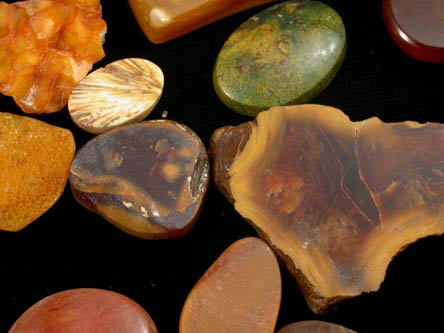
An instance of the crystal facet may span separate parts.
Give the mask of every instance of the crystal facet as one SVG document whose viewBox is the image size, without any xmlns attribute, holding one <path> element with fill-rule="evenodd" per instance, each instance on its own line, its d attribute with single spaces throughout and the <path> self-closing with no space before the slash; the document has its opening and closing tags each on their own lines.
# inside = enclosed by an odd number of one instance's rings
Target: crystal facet
<svg viewBox="0 0 444 333">
<path fill-rule="evenodd" d="M 22 110 L 27 113 L 49 113 L 59 111 L 67 104 L 69 95 L 76 85 L 87 73 L 91 69 L 93 64 L 104 57 L 102 43 L 106 29 L 106 23 L 101 17 L 101 8 L 99 0 L 84 1 L 78 0 L 30 0 L 17 2 L 13 4 L 0 3 L 0 92 L 13 98 Z"/>
</svg>

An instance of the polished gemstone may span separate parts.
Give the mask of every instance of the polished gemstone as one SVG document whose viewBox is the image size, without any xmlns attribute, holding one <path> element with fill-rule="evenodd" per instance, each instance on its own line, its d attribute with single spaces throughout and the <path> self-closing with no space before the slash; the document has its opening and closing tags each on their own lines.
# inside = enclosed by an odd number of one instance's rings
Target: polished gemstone
<svg viewBox="0 0 444 333">
<path fill-rule="evenodd" d="M 70 96 L 68 106 L 71 117 L 76 124 L 84 130 L 94 134 L 102 133 L 118 126 L 143 120 L 156 106 L 162 94 L 164 79 L 161 69 L 153 63 L 145 59 L 131 58 L 116 61 L 91 73 L 79 83 Z"/>
<path fill-rule="evenodd" d="M 91 69 L 93 64 L 105 56 L 102 46 L 103 37 L 106 31 L 106 23 L 101 17 L 101 11 L 100 0 L 30 0 L 7 4 L 0 1 L 0 92 L 13 98 L 20 108 L 27 113 L 49 113 L 59 111 L 67 104 L 69 95 L 76 85 L 87 73 Z"/>
<path fill-rule="evenodd" d="M 430 123 L 422 125 L 414 122 L 387 124 L 376 118 L 354 123 L 338 109 L 315 105 L 277 107 L 259 114 L 255 121 L 235 127 L 225 127 L 216 131 L 211 140 L 211 150 L 214 157 L 215 183 L 234 204 L 237 211 L 258 230 L 260 235 L 274 247 L 299 284 L 309 305 L 315 312 L 323 313 L 336 303 L 361 294 L 378 290 L 391 260 L 398 252 L 417 239 L 444 232 L 444 124 Z"/>
<path fill-rule="evenodd" d="M 214 86 L 217 94 L 226 106 L 239 113 L 252 116 L 273 106 L 305 103 L 318 95 L 327 87 L 341 67 L 345 55 L 346 45 L 345 29 L 341 18 L 333 9 L 319 1 L 298 0 L 284 2 L 263 11 L 243 23 L 228 39 L 223 46 L 217 58 L 213 75 Z"/>
<path fill-rule="evenodd" d="M 57 293 L 47 297 L 32 306 L 16 321 L 8 333 L 20 333 L 24 332 L 41 333 L 51 333 L 60 332 L 67 333 L 122 333 L 126 332 L 137 333 L 157 333 L 157 330 L 151 318 L 142 307 L 127 297 L 115 292 L 97 289 L 75 289 Z"/>
<path fill-rule="evenodd" d="M 69 168 L 75 152 L 75 144 L 73 136 L 69 130 L 50 125 L 38 120 L 6 113 L 0 113 L 0 230 L 13 231 L 20 230 L 32 222 L 52 207 L 62 194 L 68 180 Z"/>
<path fill-rule="evenodd" d="M 271 2 L 276 0 L 176 0 L 129 0 L 132 11 L 138 23 L 150 41 L 157 44 L 162 43 L 183 35 L 220 19 L 244 10 L 263 4 Z"/>
<path fill-rule="evenodd" d="M 235 333 L 256 332 L 273 333 L 275 327 L 281 299 L 281 278 L 277 260 L 271 249 L 260 239 L 251 237 L 240 240 L 231 245 L 212 265 L 197 283 L 187 298 L 181 314 L 179 330 L 180 333 Z"/>
<path fill-rule="evenodd" d="M 197 218 L 209 182 L 209 166 L 207 154 L 203 143 L 193 131 L 184 125 L 168 120 L 155 120 L 129 125 L 109 131 L 93 139 L 80 149 L 71 165 L 70 182 L 74 197 L 83 206 L 101 215 L 107 220 L 126 232 L 138 237 L 148 239 L 173 238 L 181 236 L 189 230 Z"/>
<path fill-rule="evenodd" d="M 397 45 L 407 54 L 416 59 L 433 63 L 444 63 L 444 0 L 384 0 L 383 5 L 383 15 L 385 23 L 389 33 Z"/>
<path fill-rule="evenodd" d="M 330 323 L 319 321 L 303 321 L 295 323 L 286 326 L 276 333 L 354 333 L 354 331 L 348 329 L 338 325 Z"/>
</svg>

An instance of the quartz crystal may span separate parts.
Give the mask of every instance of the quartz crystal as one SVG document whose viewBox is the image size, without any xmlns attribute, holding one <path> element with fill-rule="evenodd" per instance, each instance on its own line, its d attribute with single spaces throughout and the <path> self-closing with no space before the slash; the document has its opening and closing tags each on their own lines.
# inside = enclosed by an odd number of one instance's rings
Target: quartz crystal
<svg viewBox="0 0 444 333">
<path fill-rule="evenodd" d="M 30 0 L 17 2 L 12 4 L 0 3 L 0 92 L 13 98 L 22 110 L 27 113 L 49 113 L 59 111 L 67 104 L 69 96 L 76 85 L 87 73 L 91 69 L 93 64 L 104 57 L 102 43 L 106 29 L 106 23 L 101 17 L 101 6 L 99 0 Z"/>
<path fill-rule="evenodd" d="M 275 327 L 281 299 L 281 278 L 277 260 L 272 250 L 260 239 L 251 237 L 240 240 L 231 245 L 212 265 L 197 283 L 187 298 L 181 314 L 179 332 L 184 333 L 239 333 L 254 332 L 273 333 Z"/>
<path fill-rule="evenodd" d="M 157 120 L 133 124 L 114 129 L 93 139 L 80 149 L 71 165 L 70 182 L 75 199 L 83 206 L 97 213 L 121 229 L 135 236 L 146 239 L 175 238 L 183 235 L 190 230 L 199 213 L 209 180 L 209 163 L 205 148 L 199 137 L 189 128 L 179 123 L 167 120 Z"/>
<path fill-rule="evenodd" d="M 276 0 L 129 0 L 130 6 L 137 21 L 147 37 L 154 43 L 159 44 L 170 40 L 190 32 L 215 21 L 238 12 L 263 4 L 271 2 Z"/>
<path fill-rule="evenodd" d="M 315 312 L 323 313 L 336 303 L 364 293 L 378 290 L 393 257 L 410 243 L 427 236 L 444 233 L 444 125 L 435 123 L 421 124 L 409 121 L 401 123 L 384 123 L 376 118 L 354 123 L 340 110 L 320 105 L 304 105 L 302 106 L 276 107 L 259 114 L 255 121 L 235 127 L 224 127 L 216 131 L 211 140 L 211 151 L 214 158 L 215 182 L 239 212 L 275 250 L 299 284 L 309 305 Z"/>
</svg>

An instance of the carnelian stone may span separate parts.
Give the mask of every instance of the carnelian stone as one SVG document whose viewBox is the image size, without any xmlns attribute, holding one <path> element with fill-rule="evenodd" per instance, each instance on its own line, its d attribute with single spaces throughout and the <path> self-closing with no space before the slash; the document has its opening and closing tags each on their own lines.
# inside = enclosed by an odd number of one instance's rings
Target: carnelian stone
<svg viewBox="0 0 444 333">
<path fill-rule="evenodd" d="M 416 59 L 432 63 L 444 63 L 444 1 L 440 0 L 384 0 L 383 5 L 383 15 L 385 24 L 389 33 L 396 44 L 407 54 Z"/>
<path fill-rule="evenodd" d="M 75 289 L 53 294 L 35 304 L 20 316 L 11 328 L 8 333 L 30 332 L 37 333 L 51 333 L 55 332 L 72 333 L 94 333 L 98 332 L 115 333 L 129 332 L 134 333 L 158 333 L 155 325 L 148 313 L 139 305 L 127 297 L 115 292 L 97 289 Z"/>
<path fill-rule="evenodd" d="M 17 2 L 13 4 L 0 3 L 0 92 L 13 98 L 23 111 L 27 113 L 49 113 L 59 111 L 67 104 L 69 96 L 77 84 L 87 73 L 91 69 L 93 64 L 104 57 L 102 42 L 106 29 L 106 23 L 101 17 L 101 6 L 99 0 L 30 0 Z"/>
<path fill-rule="evenodd" d="M 186 126 L 169 120 L 155 120 L 129 125 L 111 130 L 93 139 L 80 149 L 71 165 L 70 182 L 75 199 L 86 208 L 99 214 L 107 220 L 121 229 L 135 236 L 146 239 L 175 238 L 183 235 L 190 230 L 199 213 L 209 183 L 209 161 L 204 145 L 198 136 Z"/>
<path fill-rule="evenodd" d="M 334 324 L 320 321 L 302 321 L 296 323 L 290 324 L 281 329 L 276 333 L 353 333 L 355 332 L 339 325 Z"/>
<path fill-rule="evenodd" d="M 234 333 L 256 332 L 267 333 L 274 332 L 281 301 L 281 278 L 278 263 L 273 252 L 264 242 L 257 238 L 249 237 L 238 241 L 231 245 L 213 264 L 196 284 L 187 298 L 181 314 L 179 333 L 223 333 L 227 332 Z"/>
<path fill-rule="evenodd" d="M 65 188 L 68 178 L 70 165 L 75 153 L 75 144 L 73 136 L 69 130 L 50 125 L 38 120 L 6 113 L 0 113 L 0 230 L 11 231 L 16 231 L 20 230 L 32 222 L 52 207 L 62 194 Z"/>
<path fill-rule="evenodd" d="M 184 1 L 174 0 L 129 0 L 129 4 L 138 23 L 151 42 L 158 44 L 165 42 L 185 34 L 218 20 L 241 11 L 263 4 L 271 2 L 276 0 L 188 0 Z"/>
<path fill-rule="evenodd" d="M 408 245 L 423 237 L 444 234 L 444 125 L 435 123 L 421 124 L 409 122 L 387 124 L 375 118 L 353 123 L 341 110 L 319 105 L 304 105 L 300 106 L 276 107 L 259 114 L 255 121 L 235 127 L 224 127 L 216 131 L 211 140 L 210 151 L 214 157 L 215 182 L 239 212 L 275 250 L 299 284 L 312 311 L 324 313 L 335 304 L 360 294 L 378 290 L 393 257 Z"/>
</svg>

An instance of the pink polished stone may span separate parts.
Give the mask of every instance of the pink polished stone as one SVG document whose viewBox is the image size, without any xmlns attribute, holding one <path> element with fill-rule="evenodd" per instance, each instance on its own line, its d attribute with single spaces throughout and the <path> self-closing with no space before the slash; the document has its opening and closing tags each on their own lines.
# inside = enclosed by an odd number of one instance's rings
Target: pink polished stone
<svg viewBox="0 0 444 333">
<path fill-rule="evenodd" d="M 444 0 L 384 0 L 383 5 L 383 15 L 386 26 L 389 33 L 397 45 L 407 54 L 416 59 L 433 63 L 444 63 Z"/>
<path fill-rule="evenodd" d="M 75 289 L 54 294 L 38 302 L 21 315 L 11 328 L 8 333 L 30 332 L 35 333 L 95 333 L 99 332 L 114 333 L 157 333 L 157 330 L 151 318 L 142 307 L 130 299 L 118 293 L 97 289 Z"/>
</svg>

